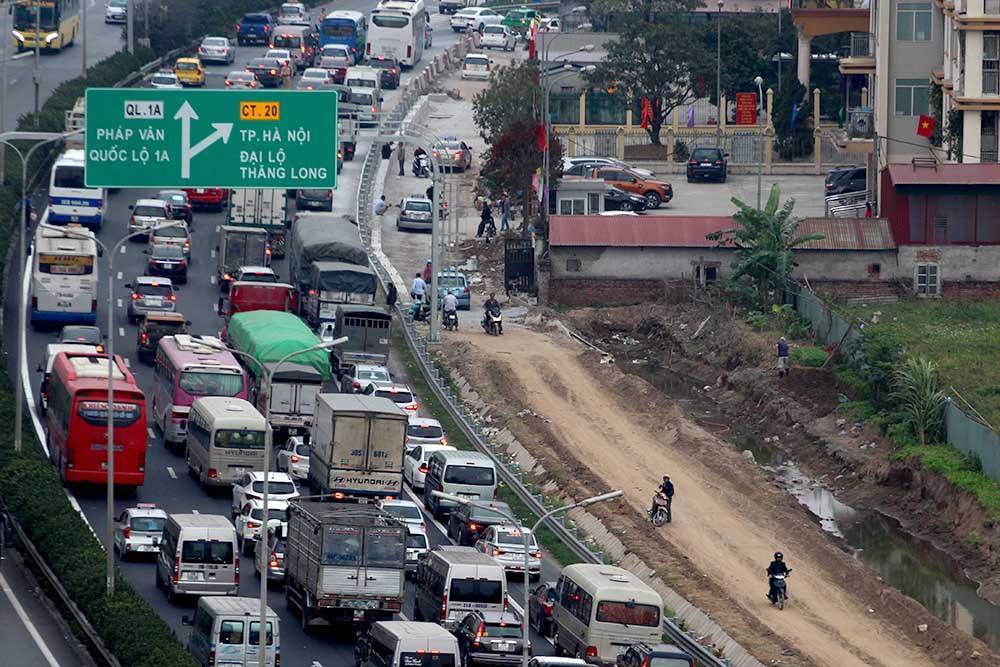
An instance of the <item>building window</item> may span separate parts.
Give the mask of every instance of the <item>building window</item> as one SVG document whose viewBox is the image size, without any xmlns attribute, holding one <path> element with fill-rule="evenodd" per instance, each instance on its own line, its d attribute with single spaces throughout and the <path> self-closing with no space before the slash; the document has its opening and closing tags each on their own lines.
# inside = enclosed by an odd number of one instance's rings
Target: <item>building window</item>
<svg viewBox="0 0 1000 667">
<path fill-rule="evenodd" d="M 564 198 L 559 200 L 559 215 L 586 215 L 586 199 L 578 198 L 580 199 L 573 198 L 575 199 Z"/>
<path fill-rule="evenodd" d="M 923 264 L 917 264 L 915 268 L 914 287 L 915 293 L 921 297 L 935 297 L 940 296 L 940 276 L 938 264 L 934 263 L 925 263 Z"/>
<path fill-rule="evenodd" d="M 585 120 L 587 125 L 624 125 L 626 121 L 626 108 L 620 97 L 605 93 L 591 91 L 586 96 L 586 116 Z"/>
<path fill-rule="evenodd" d="M 904 2 L 897 5 L 896 26 L 896 41 L 931 41 L 932 18 L 930 2 Z"/>
<path fill-rule="evenodd" d="M 983 37 L 982 84 L 982 92 L 986 95 L 995 95 L 1000 94 L 1000 33 L 994 32 L 984 32 Z"/>
<path fill-rule="evenodd" d="M 929 105 L 930 87 L 927 79 L 895 79 L 895 116 L 915 116 L 929 114 Z"/>
<path fill-rule="evenodd" d="M 581 272 L 581 260 L 577 258 L 570 258 L 566 260 L 566 272 Z"/>
<path fill-rule="evenodd" d="M 588 205 L 589 207 L 588 214 L 593 215 L 600 213 L 602 209 L 601 203 L 602 195 L 598 193 L 588 193 Z"/>
<path fill-rule="evenodd" d="M 551 122 L 553 124 L 577 125 L 579 120 L 580 92 L 569 92 L 567 93 L 551 93 L 549 100 L 549 107 Z"/>
</svg>

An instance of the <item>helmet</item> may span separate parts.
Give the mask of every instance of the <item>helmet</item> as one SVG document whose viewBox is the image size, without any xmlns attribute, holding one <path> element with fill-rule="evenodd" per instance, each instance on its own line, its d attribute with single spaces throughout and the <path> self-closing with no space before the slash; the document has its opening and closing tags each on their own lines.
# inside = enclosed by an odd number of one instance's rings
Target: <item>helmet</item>
<svg viewBox="0 0 1000 667">
<path fill-rule="evenodd" d="M 774 559 L 780 562 L 783 558 L 783 554 L 780 552 L 775 552 L 774 555 Z"/>
<path fill-rule="evenodd" d="M 663 478 L 664 480 L 668 480 L 670 479 L 669 475 L 665 474 L 664 473 Z"/>
</svg>

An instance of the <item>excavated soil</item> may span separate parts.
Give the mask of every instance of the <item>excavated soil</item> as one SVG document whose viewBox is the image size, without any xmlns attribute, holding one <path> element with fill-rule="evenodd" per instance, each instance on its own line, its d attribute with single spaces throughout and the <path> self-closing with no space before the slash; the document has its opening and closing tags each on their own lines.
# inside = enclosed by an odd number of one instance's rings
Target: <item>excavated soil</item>
<svg viewBox="0 0 1000 667">
<path fill-rule="evenodd" d="M 647 380 L 600 361 L 600 355 L 557 332 L 508 327 L 506 335 L 496 339 L 475 331 L 452 334 L 441 352 L 495 408 L 494 419 L 504 423 L 539 460 L 553 480 L 577 497 L 621 487 L 626 493 L 621 506 L 596 506 L 595 513 L 635 552 L 678 591 L 711 616 L 765 664 L 802 665 L 868 665 L 999 664 L 1000 660 L 981 643 L 942 623 L 909 598 L 884 585 L 875 574 L 845 552 L 811 520 L 799 504 L 733 448 L 719 439 L 745 424 L 780 431 L 785 439 L 815 443 L 816 418 L 807 418 L 811 409 L 825 415 L 837 403 L 839 389 L 826 374 L 792 372 L 786 400 L 771 390 L 770 342 L 733 320 L 715 315 L 694 343 L 688 337 L 709 312 L 682 312 L 683 321 L 671 321 L 669 313 L 640 308 L 565 313 L 574 327 L 603 344 L 617 344 L 618 365 L 639 359 L 653 381 L 663 367 L 675 368 L 671 387 L 704 393 L 744 410 L 721 421 L 698 423 L 697 416 L 682 408 Z M 767 605 L 764 569 L 773 550 L 788 553 L 793 569 L 790 606 L 782 613 Z M 652 491 L 663 472 L 669 472 L 677 487 L 674 523 L 654 532 L 643 517 Z M 817 460 L 832 468 L 832 459 L 813 444 Z M 539 416 L 516 417 L 524 408 Z"/>
</svg>

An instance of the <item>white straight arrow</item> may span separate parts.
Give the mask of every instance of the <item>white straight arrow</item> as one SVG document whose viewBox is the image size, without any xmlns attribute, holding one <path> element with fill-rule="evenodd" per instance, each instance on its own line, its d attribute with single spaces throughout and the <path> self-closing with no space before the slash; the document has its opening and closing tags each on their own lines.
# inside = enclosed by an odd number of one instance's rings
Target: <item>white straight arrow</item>
<svg viewBox="0 0 1000 667">
<path fill-rule="evenodd" d="M 190 160 L 221 139 L 223 143 L 227 143 L 233 128 L 233 123 L 211 123 L 214 131 L 195 145 L 191 147 L 191 121 L 199 118 L 189 102 L 185 101 L 178 111 L 174 114 L 174 119 L 181 119 L 182 145 L 181 179 L 190 179 Z"/>
</svg>

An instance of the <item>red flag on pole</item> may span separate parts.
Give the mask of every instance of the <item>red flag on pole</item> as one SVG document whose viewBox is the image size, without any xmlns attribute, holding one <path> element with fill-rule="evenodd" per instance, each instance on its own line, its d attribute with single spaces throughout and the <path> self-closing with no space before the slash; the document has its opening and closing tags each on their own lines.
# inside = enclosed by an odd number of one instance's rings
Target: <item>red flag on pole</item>
<svg viewBox="0 0 1000 667">
<path fill-rule="evenodd" d="M 644 129 L 648 129 L 651 124 L 653 117 L 653 113 L 652 106 L 648 97 L 643 97 L 641 107 L 642 111 L 641 128 Z"/>
<path fill-rule="evenodd" d="M 547 144 L 546 129 L 544 124 L 536 125 L 535 131 L 535 135 L 536 143 L 540 151 L 545 151 Z"/>
<path fill-rule="evenodd" d="M 927 138 L 931 138 L 936 126 L 936 119 L 932 117 L 924 115 L 920 115 L 918 121 L 916 132 L 917 135 Z"/>
</svg>

